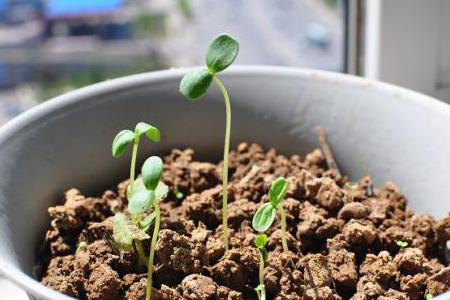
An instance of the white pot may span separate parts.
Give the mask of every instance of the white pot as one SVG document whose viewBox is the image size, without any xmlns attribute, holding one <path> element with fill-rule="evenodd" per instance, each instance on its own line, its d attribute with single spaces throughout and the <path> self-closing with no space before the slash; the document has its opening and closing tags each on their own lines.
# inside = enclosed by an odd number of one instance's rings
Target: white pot
<svg viewBox="0 0 450 300">
<path fill-rule="evenodd" d="M 142 154 L 164 154 L 174 147 L 192 147 L 200 158 L 218 160 L 221 156 L 224 131 L 224 104 L 219 92 L 214 88 L 199 102 L 193 103 L 183 98 L 178 91 L 179 82 L 186 70 L 178 69 L 132 76 L 105 82 L 65 94 L 28 111 L 0 129 L 0 274 L 19 285 L 35 298 L 58 300 L 71 299 L 44 286 L 30 277 L 37 249 L 49 224 L 47 209 L 63 196 L 63 192 L 72 187 L 80 188 L 85 194 L 98 193 L 125 178 L 128 170 L 128 159 L 114 159 L 110 153 L 111 142 L 116 133 L 123 128 L 131 128 L 139 121 L 147 121 L 161 129 L 162 139 L 160 143 L 142 143 Z M 439 219 L 450 211 L 450 106 L 424 95 L 391 85 L 340 74 L 301 69 L 253 66 L 249 67 L 236 67 L 221 75 L 231 97 L 232 113 L 232 147 L 241 141 L 257 142 L 266 147 L 273 147 L 283 154 L 298 153 L 302 155 L 319 146 L 315 130 L 315 125 L 321 125 L 326 132 L 341 171 L 355 181 L 366 174 L 372 175 L 377 186 L 391 179 L 401 188 L 409 200 L 411 208 L 420 213 L 429 213 Z"/>
</svg>

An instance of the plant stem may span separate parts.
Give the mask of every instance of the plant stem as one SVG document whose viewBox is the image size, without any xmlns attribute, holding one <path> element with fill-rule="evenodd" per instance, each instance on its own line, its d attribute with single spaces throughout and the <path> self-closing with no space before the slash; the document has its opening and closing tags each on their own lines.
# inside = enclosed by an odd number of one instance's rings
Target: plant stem
<svg viewBox="0 0 450 300">
<path fill-rule="evenodd" d="M 278 209 L 281 216 L 281 235 L 283 250 L 286 253 L 290 252 L 289 251 L 286 239 L 286 215 L 284 209 L 280 203 L 278 206 Z"/>
<path fill-rule="evenodd" d="M 147 258 L 146 256 L 143 249 L 142 242 L 140 240 L 136 240 L 136 250 L 137 248 L 140 263 L 144 264 L 147 268 L 148 266 Z"/>
<path fill-rule="evenodd" d="M 152 238 L 150 252 L 148 266 L 148 276 L 147 285 L 146 296 L 146 300 L 151 300 L 152 284 L 152 275 L 154 266 L 153 264 L 154 258 L 154 254 L 158 237 L 159 230 L 160 226 L 160 210 L 159 203 L 155 200 L 154 206 L 156 215 L 155 220 L 155 224 Z"/>
<path fill-rule="evenodd" d="M 225 249 L 227 250 L 229 249 L 228 240 L 228 205 L 227 207 L 228 199 L 228 172 L 229 158 L 228 160 L 229 152 L 230 139 L 231 121 L 231 107 L 229 97 L 224 85 L 218 78 L 215 74 L 213 78 L 218 87 L 222 94 L 225 102 L 226 110 L 226 121 L 225 140 L 224 144 L 223 167 L 222 173 L 223 189 L 222 195 L 223 207 L 222 206 L 223 223 L 222 227 L 223 233 L 223 238 Z"/>
<path fill-rule="evenodd" d="M 137 136 L 134 141 L 134 145 L 133 148 L 131 165 L 130 172 L 130 180 L 129 187 L 130 185 L 129 192 L 130 196 L 133 194 L 134 190 L 135 173 L 136 161 L 137 153 L 139 142 L 139 136 Z"/>
<path fill-rule="evenodd" d="M 262 250 L 260 250 L 260 260 L 259 273 L 259 277 L 260 285 L 264 286 L 264 256 Z M 261 294 L 260 300 L 264 300 L 266 299 L 265 288 L 263 288 L 260 292 Z"/>
</svg>

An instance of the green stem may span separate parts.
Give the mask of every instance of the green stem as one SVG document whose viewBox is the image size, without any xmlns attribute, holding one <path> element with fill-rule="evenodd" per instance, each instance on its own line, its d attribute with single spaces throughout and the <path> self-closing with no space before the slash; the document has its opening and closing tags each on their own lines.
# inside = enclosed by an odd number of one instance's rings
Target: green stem
<svg viewBox="0 0 450 300">
<path fill-rule="evenodd" d="M 228 181 L 229 149 L 230 141 L 231 119 L 231 107 L 229 97 L 224 85 L 218 78 L 215 74 L 213 78 L 218 87 L 222 94 L 225 102 L 226 110 L 226 121 L 225 140 L 224 144 L 223 167 L 222 173 L 223 187 L 222 197 L 223 205 L 222 209 L 223 221 L 222 229 L 223 231 L 223 239 L 226 251 L 229 249 L 228 240 L 228 191 Z"/>
<path fill-rule="evenodd" d="M 154 258 L 154 254 L 158 237 L 159 230 L 160 226 L 160 210 L 159 203 L 155 200 L 154 206 L 156 215 L 155 220 L 155 224 L 152 238 L 150 252 L 148 266 L 148 275 L 146 295 L 146 300 L 151 300 L 152 284 L 152 275 L 154 266 L 153 264 Z"/>
<path fill-rule="evenodd" d="M 135 173 L 136 162 L 138 146 L 139 144 L 139 136 L 137 136 L 134 141 L 134 145 L 133 148 L 131 165 L 130 172 L 129 194 L 130 196 L 132 195 L 134 191 Z"/>
<path fill-rule="evenodd" d="M 136 240 L 136 246 L 138 253 L 140 263 L 145 265 L 147 268 L 148 266 L 147 258 L 143 249 L 142 242 L 140 240 Z"/>
<path fill-rule="evenodd" d="M 281 216 L 281 235 L 283 250 L 286 253 L 290 252 L 289 251 L 286 239 L 286 215 L 284 209 L 280 203 L 278 206 L 278 209 Z"/>
<path fill-rule="evenodd" d="M 262 251 L 260 249 L 260 260 L 259 273 L 259 277 L 260 285 L 264 286 L 264 256 Z M 261 300 L 265 300 L 266 298 L 265 288 L 264 288 L 259 292 L 261 292 L 261 296 L 260 298 Z"/>
</svg>

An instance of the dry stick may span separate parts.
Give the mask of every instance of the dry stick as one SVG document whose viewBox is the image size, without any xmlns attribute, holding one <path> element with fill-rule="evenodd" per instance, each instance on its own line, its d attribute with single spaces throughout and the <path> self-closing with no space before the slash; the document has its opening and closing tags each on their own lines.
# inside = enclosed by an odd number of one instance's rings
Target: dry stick
<svg viewBox="0 0 450 300">
<path fill-rule="evenodd" d="M 316 131 L 319 137 L 320 144 L 325 156 L 325 158 L 330 169 L 335 171 L 336 172 L 340 175 L 341 174 L 337 165 L 335 161 L 330 147 L 327 141 L 326 135 L 324 131 L 320 125 L 316 126 Z"/>
<path fill-rule="evenodd" d="M 308 273 L 308 277 L 310 278 L 310 284 L 314 291 L 316 299 L 317 298 L 319 298 L 319 295 L 318 290 L 314 283 L 312 274 L 311 270 L 309 266 L 309 261 L 306 261 L 306 269 Z"/>
<path fill-rule="evenodd" d="M 332 282 L 334 290 L 336 291 L 334 292 L 338 292 L 336 290 L 336 287 L 334 279 L 333 279 L 331 271 L 328 265 L 328 261 L 326 259 L 325 263 L 325 267 L 328 273 L 328 275 Z"/>
</svg>

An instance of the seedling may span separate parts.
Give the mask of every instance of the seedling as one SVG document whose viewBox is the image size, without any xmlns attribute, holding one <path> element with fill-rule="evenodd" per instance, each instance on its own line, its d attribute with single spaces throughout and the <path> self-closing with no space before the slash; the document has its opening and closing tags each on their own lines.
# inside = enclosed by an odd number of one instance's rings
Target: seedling
<svg viewBox="0 0 450 300">
<path fill-rule="evenodd" d="M 239 44 L 234 38 L 227 34 L 221 34 L 214 39 L 209 46 L 206 55 L 206 68 L 191 71 L 184 76 L 180 83 L 180 90 L 181 94 L 190 100 L 195 101 L 200 99 L 207 91 L 212 81 L 215 82 L 222 94 L 225 102 L 226 114 L 225 140 L 224 144 L 223 167 L 222 173 L 223 189 L 222 196 L 223 206 L 222 210 L 223 218 L 223 239 L 226 251 L 228 248 L 228 208 L 227 204 L 228 190 L 228 160 L 230 139 L 231 119 L 231 109 L 229 97 L 225 87 L 221 81 L 217 76 L 218 73 L 224 70 L 234 62 L 239 50 Z"/>
<path fill-rule="evenodd" d="M 121 213 L 115 215 L 113 226 L 114 233 L 113 237 L 118 246 L 127 251 L 132 251 L 135 244 L 141 261 L 145 261 L 145 264 L 148 268 L 148 279 L 146 296 L 146 300 L 151 300 L 151 292 L 154 255 L 160 226 L 160 211 L 159 202 L 167 197 L 168 192 L 168 188 L 164 183 L 160 181 L 163 169 L 163 164 L 162 159 L 156 156 L 152 156 L 145 161 L 141 171 L 143 188 L 136 191 L 131 198 L 128 205 L 128 210 L 131 216 L 131 220 Z M 151 242 L 150 254 L 147 262 L 142 246 L 141 241 L 145 240 L 151 237 L 146 233 L 154 220 L 155 224 Z M 146 214 L 153 206 L 153 213 L 146 215 Z"/>
<path fill-rule="evenodd" d="M 425 298 L 426 300 L 430 300 L 434 299 L 433 295 L 429 293 L 428 293 Z"/>
<path fill-rule="evenodd" d="M 266 245 L 268 240 L 267 235 L 263 234 L 261 235 L 256 237 L 254 242 L 256 247 L 259 249 L 260 253 L 259 277 L 259 280 L 260 284 L 254 289 L 257 293 L 259 300 L 265 300 L 266 298 L 265 288 L 264 281 L 264 265 L 268 255 L 265 245 Z"/>
<path fill-rule="evenodd" d="M 399 240 L 398 242 L 397 240 L 397 245 L 401 248 L 406 248 L 408 246 L 408 242 Z"/>
<path fill-rule="evenodd" d="M 85 251 L 86 248 L 88 244 L 86 243 L 88 242 L 82 241 L 77 245 L 77 247 L 75 252 L 75 256 L 81 252 Z"/>
<path fill-rule="evenodd" d="M 264 232 L 272 225 L 276 215 L 277 209 L 280 214 L 281 218 L 281 235 L 283 250 L 286 254 L 289 250 L 287 245 L 286 236 L 286 214 L 281 204 L 281 202 L 284 198 L 286 194 L 289 184 L 287 180 L 283 177 L 279 177 L 273 182 L 271 186 L 268 194 L 269 198 L 269 202 L 266 203 L 259 207 L 252 221 L 252 225 L 254 229 L 260 232 Z"/>
<path fill-rule="evenodd" d="M 115 138 L 112 145 L 112 152 L 113 156 L 117 157 L 121 156 L 133 142 L 133 147 L 131 164 L 130 171 L 130 182 L 128 187 L 127 194 L 128 199 L 130 199 L 135 191 L 135 171 L 137 154 L 140 138 L 144 133 L 151 140 L 157 142 L 160 140 L 160 134 L 159 130 L 155 127 L 143 122 L 139 122 L 136 126 L 134 131 L 128 130 L 123 130 L 118 133 Z"/>
</svg>

